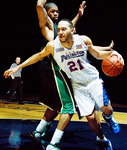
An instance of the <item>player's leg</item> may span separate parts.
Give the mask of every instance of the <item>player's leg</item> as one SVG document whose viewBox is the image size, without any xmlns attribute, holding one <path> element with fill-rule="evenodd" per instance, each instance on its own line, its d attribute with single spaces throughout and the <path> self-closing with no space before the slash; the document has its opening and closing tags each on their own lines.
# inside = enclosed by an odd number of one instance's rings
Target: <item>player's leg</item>
<svg viewBox="0 0 127 150">
<path fill-rule="evenodd" d="M 46 150 L 60 150 L 59 145 L 61 139 L 64 133 L 64 131 L 69 123 L 73 115 L 74 114 L 70 114 L 66 113 L 67 114 L 61 114 L 57 127 L 54 133 L 50 143 L 47 147 Z"/>
<path fill-rule="evenodd" d="M 104 106 L 100 109 L 102 109 L 103 113 L 102 115 L 104 119 L 112 131 L 113 133 L 118 134 L 120 132 L 120 128 L 118 123 L 116 121 L 113 116 L 113 110 L 110 102 L 109 100 L 109 104 L 106 106 Z"/>
<path fill-rule="evenodd" d="M 64 77 L 62 73 L 57 71 L 55 72 L 56 74 L 56 79 L 59 86 L 59 92 L 61 99 L 62 106 L 61 111 L 62 114 L 61 114 L 57 128 L 54 133 L 52 139 L 50 143 L 47 147 L 46 150 L 59 150 L 59 148 L 57 144 L 59 144 L 64 132 L 64 130 L 65 130 L 73 115 L 76 111 L 75 104 L 72 94 L 69 88 L 68 87 L 67 82 L 66 82 Z"/>
<path fill-rule="evenodd" d="M 103 148 L 107 150 L 108 149 L 109 150 L 113 150 L 112 145 L 109 139 L 106 138 L 103 133 L 101 129 L 100 121 L 98 112 L 94 111 L 91 115 L 86 116 L 86 117 L 88 121 L 88 123 L 90 127 L 97 136 L 96 141 L 97 139 L 97 143 L 98 141 L 103 147 Z"/>
<path fill-rule="evenodd" d="M 44 141 L 41 139 L 45 139 L 42 137 L 44 137 L 49 129 L 50 129 L 52 121 L 53 121 L 58 114 L 59 111 L 61 106 L 59 96 L 57 90 L 53 72 L 51 68 L 51 66 L 49 66 L 49 69 L 45 70 L 44 71 L 41 65 L 40 71 L 40 75 L 42 86 L 40 98 L 40 102 L 44 103 L 45 104 L 54 110 L 47 109 L 42 119 L 35 130 L 29 134 L 30 139 L 35 143 L 39 145 L 41 145 L 41 141 L 42 142 Z M 50 64 L 50 62 L 48 63 L 45 61 L 43 61 L 43 63 Z"/>
<path fill-rule="evenodd" d="M 53 110 L 52 110 L 48 108 L 47 108 L 45 113 L 43 117 L 44 120 L 48 122 L 52 122 L 58 114 L 59 112 L 59 107 L 57 107 Z"/>
<path fill-rule="evenodd" d="M 41 142 L 42 138 L 43 138 L 51 127 L 52 122 L 58 114 L 59 108 L 58 106 L 56 109 L 52 110 L 48 108 L 47 108 L 45 113 L 43 117 L 38 125 L 35 130 L 36 131 L 31 132 L 29 135 L 30 139 L 35 143 L 36 143 L 36 144 L 41 146 L 42 145 Z"/>
<path fill-rule="evenodd" d="M 59 86 L 59 92 L 61 99 L 62 106 L 61 111 L 62 114 L 61 114 L 57 128 L 54 133 L 54 134 L 50 143 L 47 147 L 46 150 L 59 150 L 58 146 L 56 145 L 61 142 L 60 141 L 63 135 L 64 131 L 66 128 L 74 113 L 76 113 L 75 103 L 73 97 L 73 96 L 69 88 L 68 87 L 67 82 L 66 82 L 64 77 L 62 73 L 57 71 L 55 72 L 56 74 L 56 79 Z"/>
<path fill-rule="evenodd" d="M 46 95 L 42 95 L 44 101 L 44 99 L 46 100 L 45 103 L 46 104 L 52 108 L 55 106 L 60 106 L 53 111 L 52 111 L 48 109 L 47 110 L 43 118 L 37 127 L 34 136 L 36 140 L 37 135 L 40 142 L 40 138 L 42 131 L 43 133 L 48 126 L 48 125 L 50 126 L 52 120 L 57 116 L 58 112 L 60 109 L 61 105 L 60 100 L 58 95 L 58 91 L 61 98 L 62 103 L 63 101 L 62 107 L 66 102 L 66 107 L 64 107 L 64 108 L 66 112 L 64 112 L 65 114 L 69 111 L 68 110 L 73 114 L 75 111 L 74 101 L 69 89 L 68 88 L 67 84 L 61 73 L 62 72 L 56 71 L 53 74 L 52 70 L 48 70 L 46 71 L 42 72 L 41 76 L 44 87 L 43 86 L 44 91 L 48 86 L 48 89 L 45 93 L 43 90 L 42 94 L 43 93 Z M 56 83 L 54 83 L 54 74 L 56 74 L 55 79 L 56 77 L 57 85 L 58 89 L 56 91 Z M 49 92 L 50 90 L 50 94 Z M 70 108 L 71 106 L 71 110 Z M 71 111 L 72 109 L 72 113 Z"/>
<path fill-rule="evenodd" d="M 104 106 L 102 107 L 101 108 L 103 112 L 103 114 L 102 115 L 108 125 L 109 127 L 110 125 L 110 129 L 111 129 L 113 133 L 118 134 L 120 132 L 120 128 L 118 124 L 113 117 L 113 109 L 111 105 L 111 103 L 108 96 L 106 89 L 104 88 L 104 84 L 103 86 L 103 96 Z"/>
<path fill-rule="evenodd" d="M 47 109 L 42 119 L 36 129 L 36 131 L 40 132 L 41 133 L 41 137 L 43 133 L 43 137 L 44 136 L 51 126 L 52 121 L 55 119 L 58 114 L 59 110 L 58 106 L 56 109 L 52 110 L 47 108 Z M 34 136 L 37 137 L 37 135 Z"/>
<path fill-rule="evenodd" d="M 99 119 L 98 112 L 94 111 L 91 115 L 86 116 L 86 117 L 88 121 L 88 123 L 90 127 L 97 136 L 101 139 L 105 138 L 104 137 L 104 135 L 101 129 L 101 127 Z"/>
<path fill-rule="evenodd" d="M 93 85 L 93 89 L 91 91 L 91 98 L 95 101 L 96 105 L 95 107 L 96 109 L 100 109 L 100 107 L 103 112 L 103 116 L 105 120 L 110 127 L 112 131 L 112 132 L 116 134 L 120 132 L 120 128 L 118 124 L 113 117 L 113 109 L 110 102 L 106 89 L 104 88 L 104 84 L 100 83 L 101 84 L 98 84 L 99 80 L 102 81 L 99 79 L 97 79 L 94 84 L 94 85 L 91 84 L 92 87 Z"/>
</svg>

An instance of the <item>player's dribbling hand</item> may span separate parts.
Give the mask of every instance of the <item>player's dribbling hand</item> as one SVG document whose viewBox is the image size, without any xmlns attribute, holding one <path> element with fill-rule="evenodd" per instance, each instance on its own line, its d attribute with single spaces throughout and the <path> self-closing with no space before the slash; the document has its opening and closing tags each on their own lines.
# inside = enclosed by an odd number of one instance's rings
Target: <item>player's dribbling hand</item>
<svg viewBox="0 0 127 150">
<path fill-rule="evenodd" d="M 111 56 L 114 55 L 118 56 L 118 61 L 120 61 L 124 66 L 124 60 L 121 54 L 120 54 L 116 51 L 114 49 L 111 55 Z"/>
</svg>

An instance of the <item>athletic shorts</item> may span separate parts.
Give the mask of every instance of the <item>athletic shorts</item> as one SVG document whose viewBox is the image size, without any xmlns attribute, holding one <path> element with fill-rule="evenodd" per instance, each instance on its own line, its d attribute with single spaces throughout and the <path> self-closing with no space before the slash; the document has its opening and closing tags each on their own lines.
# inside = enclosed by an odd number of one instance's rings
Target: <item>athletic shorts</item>
<svg viewBox="0 0 127 150">
<path fill-rule="evenodd" d="M 75 104 L 75 103 L 71 86 L 69 82 L 69 80 L 64 72 L 60 71 L 60 70 L 57 64 L 53 61 L 51 61 L 51 65 L 52 69 L 42 70 L 40 68 L 40 73 L 42 82 L 41 99 L 41 103 L 42 103 L 48 107 L 52 109 L 55 109 L 58 105 L 60 106 L 61 104 L 61 114 L 69 113 L 70 114 L 76 113 Z M 45 62 L 44 62 L 42 63 L 47 63 Z"/>
<path fill-rule="evenodd" d="M 105 89 L 103 85 L 103 81 L 100 79 L 99 78 L 91 80 L 86 83 L 78 83 L 72 82 L 73 92 L 74 90 L 74 96 L 78 109 L 79 117 L 87 116 L 88 115 L 92 114 L 92 113 L 94 109 L 99 111 L 100 110 L 101 112 L 101 107 L 104 106 L 108 105 L 109 101 L 109 98 Z"/>
</svg>

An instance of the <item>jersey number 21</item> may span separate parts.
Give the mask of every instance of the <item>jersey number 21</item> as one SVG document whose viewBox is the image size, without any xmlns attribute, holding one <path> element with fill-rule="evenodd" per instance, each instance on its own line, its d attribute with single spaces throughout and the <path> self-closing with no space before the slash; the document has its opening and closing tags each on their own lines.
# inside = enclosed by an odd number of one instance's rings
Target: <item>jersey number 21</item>
<svg viewBox="0 0 127 150">
<path fill-rule="evenodd" d="M 68 65 L 71 72 L 78 70 L 78 68 L 76 66 L 75 62 L 71 61 L 70 61 L 66 64 Z M 80 70 L 84 69 L 83 65 L 82 65 L 80 60 L 78 58 L 77 63 L 78 65 Z"/>
</svg>

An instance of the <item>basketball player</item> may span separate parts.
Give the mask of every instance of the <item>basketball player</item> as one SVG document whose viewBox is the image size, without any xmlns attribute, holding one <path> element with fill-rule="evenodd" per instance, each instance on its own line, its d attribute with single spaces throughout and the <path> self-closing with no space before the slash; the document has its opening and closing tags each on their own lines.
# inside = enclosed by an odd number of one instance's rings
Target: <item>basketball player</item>
<svg viewBox="0 0 127 150">
<path fill-rule="evenodd" d="M 34 132 L 30 133 L 29 136 L 35 143 L 40 145 L 41 139 L 49 129 L 51 125 L 51 123 L 58 114 L 58 112 L 60 108 L 59 97 L 57 93 L 56 87 L 54 81 L 54 77 L 52 73 L 52 69 L 50 65 L 49 66 L 51 59 L 47 58 L 45 58 L 42 62 L 40 68 L 40 75 L 42 83 L 41 101 L 47 105 L 53 108 L 53 110 L 49 109 L 47 109 L 42 119 Z M 58 8 L 55 3 L 46 3 L 46 0 L 38 0 L 37 3 L 37 12 L 39 20 L 39 24 L 43 37 L 44 35 L 45 41 L 49 41 L 56 37 L 57 35 L 57 25 L 59 13 Z M 74 27 L 81 16 L 82 16 L 86 7 L 85 3 L 87 2 L 83 1 L 79 8 L 79 11 L 75 18 L 72 20 Z M 44 43 L 43 46 L 45 46 Z M 112 43 L 111 46 L 112 48 Z M 54 92 L 53 90 L 54 88 Z"/>
<path fill-rule="evenodd" d="M 34 63 L 52 54 L 55 60 L 62 70 L 64 70 L 69 78 L 71 79 L 72 87 L 73 87 L 75 100 L 77 104 L 79 112 L 79 116 L 82 117 L 86 116 L 90 127 L 98 137 L 98 140 L 103 143 L 107 150 L 111 150 L 113 149 L 110 141 L 104 135 L 100 127 L 95 118 L 94 110 L 102 110 L 104 115 L 106 116 L 106 121 L 112 122 L 116 123 L 112 116 L 113 110 L 108 97 L 103 89 L 103 84 L 102 86 L 103 81 L 99 79 L 99 73 L 94 66 L 91 65 L 87 60 L 87 51 L 97 59 L 103 59 L 109 55 L 117 55 L 119 59 L 124 63 L 122 56 L 117 52 L 113 50 L 107 49 L 107 51 L 102 51 L 98 50 L 96 46 L 93 45 L 91 39 L 86 36 L 73 35 L 74 31 L 75 33 L 72 22 L 66 19 L 62 19 L 58 24 L 58 36 L 55 40 L 48 42 L 44 50 L 32 56 L 23 63 L 17 67 L 7 70 L 4 74 L 5 77 L 11 76 L 15 72 L 19 69 L 25 67 Z M 49 145 L 47 146 L 46 150 L 59 150 L 57 145 L 60 141 L 67 126 L 73 115 L 76 111 L 75 104 L 73 99 L 64 99 L 62 102 L 61 115 L 58 124 L 51 141 Z M 56 79 L 58 74 L 56 73 Z"/>
<path fill-rule="evenodd" d="M 42 62 L 40 68 L 39 68 L 42 85 L 41 100 L 41 102 L 52 108 L 52 110 L 48 108 L 47 109 L 42 119 L 34 132 L 30 133 L 29 136 L 35 143 L 39 144 L 42 136 L 44 136 L 46 131 L 50 128 L 51 123 L 58 114 L 61 104 L 54 77 L 51 65 L 51 61 L 50 57 L 46 57 Z M 45 47 L 46 43 L 56 38 L 57 34 L 57 25 L 59 14 L 58 6 L 54 3 L 50 2 L 51 3 L 46 3 L 46 0 L 38 0 L 37 3 L 37 8 L 36 6 L 39 21 L 39 25 L 44 39 L 42 43 L 42 47 Z M 74 26 L 75 26 L 80 17 L 83 15 L 85 7 L 86 7 L 85 3 L 87 2 L 83 1 L 79 8 L 78 14 L 76 16 L 72 21 Z"/>
<path fill-rule="evenodd" d="M 46 59 L 42 61 L 40 69 L 40 75 L 42 83 L 41 101 L 47 105 L 53 108 L 53 110 L 49 109 L 47 109 L 42 119 L 37 127 L 35 131 L 30 133 L 29 136 L 36 144 L 40 145 L 41 139 L 41 137 L 43 137 L 49 129 L 53 120 L 58 114 L 59 108 L 60 110 L 59 98 L 54 81 L 54 76 L 52 75 L 52 71 L 51 66 L 49 66 L 51 60 L 48 58 L 46 58 Z M 58 17 L 59 13 L 58 8 L 55 3 L 46 3 L 46 0 L 38 0 L 37 3 L 37 12 L 39 20 L 39 25 L 41 29 L 42 35 L 44 36 L 45 40 L 45 41 L 49 41 L 56 37 L 57 35 L 57 25 Z M 72 20 L 74 27 L 81 16 L 82 16 L 86 7 L 86 3 L 87 2 L 83 1 L 79 8 L 79 11 L 75 18 Z M 110 45 L 111 48 L 114 46 L 113 41 Z M 43 46 L 45 46 L 44 43 Z M 97 116 L 97 111 L 96 114 Z M 54 92 L 53 90 L 54 88 Z"/>
</svg>

